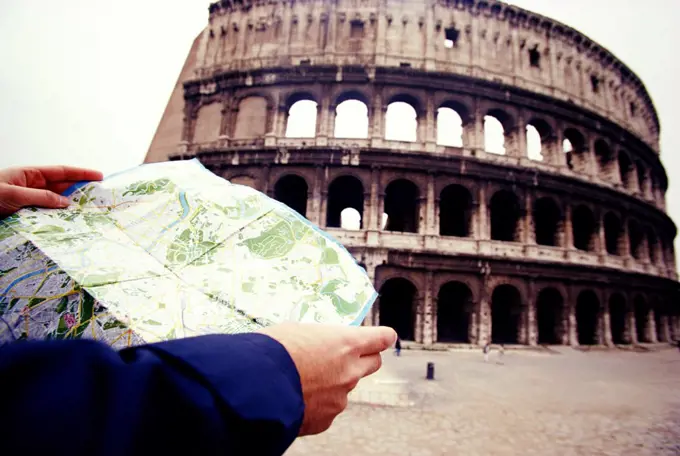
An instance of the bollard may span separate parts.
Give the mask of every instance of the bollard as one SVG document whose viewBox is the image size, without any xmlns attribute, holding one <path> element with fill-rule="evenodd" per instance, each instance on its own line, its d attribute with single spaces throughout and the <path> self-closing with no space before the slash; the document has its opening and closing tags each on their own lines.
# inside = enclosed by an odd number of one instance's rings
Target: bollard
<svg viewBox="0 0 680 456">
<path fill-rule="evenodd" d="M 426 379 L 429 380 L 434 380 L 434 363 L 430 362 L 429 362 L 427 364 L 427 370 Z"/>
</svg>

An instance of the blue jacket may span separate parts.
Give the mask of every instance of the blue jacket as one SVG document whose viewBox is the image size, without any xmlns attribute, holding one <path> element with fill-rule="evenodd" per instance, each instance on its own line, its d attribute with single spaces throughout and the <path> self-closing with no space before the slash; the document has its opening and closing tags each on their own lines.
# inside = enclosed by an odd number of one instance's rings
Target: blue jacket
<svg viewBox="0 0 680 456">
<path fill-rule="evenodd" d="M 142 455 L 282 455 L 298 434 L 304 411 L 300 380 L 296 367 L 284 347 L 267 336 L 258 334 L 204 336 L 134 347 L 117 352 L 97 342 L 85 340 L 13 343 L 0 348 L 0 455 L 109 455 L 113 456 Z"/>
</svg>

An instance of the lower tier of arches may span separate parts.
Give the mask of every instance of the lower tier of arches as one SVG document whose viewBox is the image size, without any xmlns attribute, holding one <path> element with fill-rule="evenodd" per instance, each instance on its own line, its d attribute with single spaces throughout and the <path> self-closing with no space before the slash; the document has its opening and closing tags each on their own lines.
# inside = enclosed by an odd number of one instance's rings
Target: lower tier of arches
<svg viewBox="0 0 680 456">
<path fill-rule="evenodd" d="M 510 262 L 451 258 L 429 258 L 369 249 L 360 249 L 353 252 L 372 278 L 380 295 L 364 325 L 385 325 L 394 328 L 403 340 L 417 342 L 425 345 L 462 343 L 482 345 L 488 342 L 499 344 L 588 346 L 670 342 L 680 339 L 680 307 L 677 303 L 677 283 L 668 281 L 662 282 L 652 278 L 619 276 L 610 271 L 590 271 L 570 272 L 557 267 L 534 265 L 543 268 L 543 274 L 536 274 L 530 266 Z"/>
</svg>

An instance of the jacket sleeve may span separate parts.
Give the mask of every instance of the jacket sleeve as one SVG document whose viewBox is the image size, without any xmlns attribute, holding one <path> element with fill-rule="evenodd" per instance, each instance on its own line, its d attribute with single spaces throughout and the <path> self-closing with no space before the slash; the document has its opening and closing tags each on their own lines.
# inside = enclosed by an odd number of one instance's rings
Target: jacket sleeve
<svg viewBox="0 0 680 456">
<path fill-rule="evenodd" d="M 277 342 L 262 334 L 203 336 L 135 347 L 117 352 L 102 344 L 88 340 L 13 343 L 0 348 L 0 448 L 7 454 L 130 455 L 194 455 L 281 455 L 296 438 L 303 418 L 304 406 L 298 372 L 287 351 Z"/>
</svg>

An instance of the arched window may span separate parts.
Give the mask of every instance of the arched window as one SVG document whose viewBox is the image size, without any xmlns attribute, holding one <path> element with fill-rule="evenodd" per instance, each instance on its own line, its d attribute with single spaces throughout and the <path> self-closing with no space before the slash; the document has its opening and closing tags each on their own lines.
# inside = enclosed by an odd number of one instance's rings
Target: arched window
<svg viewBox="0 0 680 456">
<path fill-rule="evenodd" d="M 595 243 L 596 223 L 595 218 L 591 210 L 585 206 L 578 206 L 573 212 L 573 219 L 572 226 L 574 247 L 579 250 L 588 251 L 595 251 Z"/>
<path fill-rule="evenodd" d="M 598 343 L 598 323 L 600 312 L 600 302 L 596 295 L 593 291 L 588 290 L 580 292 L 577 299 L 576 313 L 578 340 L 579 345 L 594 345 Z"/>
<path fill-rule="evenodd" d="M 378 305 L 379 307 L 379 325 L 393 328 L 402 340 L 414 340 L 415 307 L 415 303 L 417 292 L 416 287 L 408 280 L 401 278 L 394 278 L 389 280 L 380 288 Z"/>
<path fill-rule="evenodd" d="M 289 110 L 285 136 L 288 138 L 312 138 L 316 136 L 317 108 L 317 103 L 310 99 L 302 99 L 292 104 Z"/>
<path fill-rule="evenodd" d="M 599 168 L 600 177 L 604 180 L 611 181 L 612 179 L 612 165 L 614 162 L 613 155 L 609 147 L 605 141 L 601 140 L 597 140 L 595 143 L 595 153 L 597 160 Z"/>
<path fill-rule="evenodd" d="M 636 327 L 637 338 L 639 342 L 651 342 L 649 327 L 651 322 L 650 315 L 650 308 L 646 301 L 642 296 L 638 295 L 634 301 L 634 308 Z"/>
<path fill-rule="evenodd" d="M 408 103 L 401 101 L 397 101 L 388 105 L 385 122 L 385 139 L 389 140 L 411 142 L 417 141 L 418 122 L 416 109 Z"/>
<path fill-rule="evenodd" d="M 565 160 L 569 169 L 580 171 L 585 169 L 587 161 L 584 156 L 585 146 L 585 139 L 581 133 L 577 130 L 572 128 L 569 128 L 564 131 L 563 151 L 565 154 Z"/>
<path fill-rule="evenodd" d="M 649 227 L 647 231 L 647 236 L 650 260 L 652 264 L 659 264 L 659 253 L 660 245 L 656 234 L 653 228 Z"/>
<path fill-rule="evenodd" d="M 439 213 L 440 217 L 440 235 L 448 236 L 469 237 L 471 232 L 472 206 L 472 197 L 469 191 L 464 187 L 460 185 L 450 185 L 443 189 L 440 195 L 440 209 Z"/>
<path fill-rule="evenodd" d="M 294 175 L 287 175 L 278 180 L 274 187 L 275 199 L 285 204 L 303 216 L 306 216 L 308 186 L 306 182 L 302 177 Z"/>
<path fill-rule="evenodd" d="M 642 259 L 643 255 L 644 246 L 643 242 L 644 240 L 644 236 L 639 224 L 635 221 L 631 220 L 628 225 L 628 232 L 630 247 L 630 252 L 632 256 L 636 259 Z"/>
<path fill-rule="evenodd" d="M 627 307 L 625 298 L 620 293 L 614 293 L 609 300 L 609 309 L 612 340 L 614 344 L 625 344 L 630 343 L 630 338 L 626 330 L 627 326 Z"/>
<path fill-rule="evenodd" d="M 337 138 L 353 138 L 362 139 L 368 137 L 368 128 L 369 124 L 368 115 L 368 109 L 365 103 L 356 99 L 349 99 L 342 102 L 336 107 L 336 112 L 334 136 Z"/>
<path fill-rule="evenodd" d="M 453 109 L 449 107 L 440 107 L 437 112 L 437 144 L 452 147 L 463 147 L 463 122 L 461 116 Z"/>
<path fill-rule="evenodd" d="M 544 197 L 535 201 L 533 214 L 535 226 L 536 243 L 539 245 L 554 246 L 558 246 L 560 242 L 560 235 L 562 228 L 562 215 L 558 206 L 552 198 Z"/>
<path fill-rule="evenodd" d="M 618 159 L 619 171 L 621 182 L 624 188 L 631 190 L 634 188 L 633 181 L 635 175 L 633 163 L 629 157 L 624 151 L 620 151 L 618 155 Z"/>
<path fill-rule="evenodd" d="M 240 100 L 238 108 L 238 113 L 233 134 L 234 138 L 257 138 L 262 137 L 266 133 L 268 112 L 267 99 L 260 96 L 250 96 Z"/>
<path fill-rule="evenodd" d="M 519 199 L 513 192 L 505 190 L 500 190 L 494 194 L 490 201 L 491 223 L 491 239 L 494 240 L 514 242 L 520 242 L 520 237 L 519 222 L 521 218 Z"/>
<path fill-rule="evenodd" d="M 358 210 L 351 207 L 349 207 L 342 210 L 340 214 L 340 228 L 348 230 L 361 230 L 361 215 Z"/>
<path fill-rule="evenodd" d="M 418 229 L 418 198 L 419 192 L 417 186 L 412 182 L 405 179 L 401 179 L 391 182 L 387 187 L 385 193 L 385 212 L 387 215 L 387 224 L 385 228 L 387 231 L 410 232 L 415 233 Z"/>
<path fill-rule="evenodd" d="M 447 342 L 472 343 L 474 336 L 470 334 L 471 322 L 474 312 L 474 305 L 471 291 L 468 286 L 461 282 L 454 281 L 447 283 L 440 288 L 437 301 L 437 341 L 442 342 Z"/>
<path fill-rule="evenodd" d="M 193 142 L 197 144 L 214 141 L 218 139 L 220 132 L 220 127 L 222 119 L 222 111 L 223 107 L 221 103 L 215 103 L 217 102 L 201 106 L 198 111 L 194 127 Z"/>
<path fill-rule="evenodd" d="M 623 231 L 620 219 L 612 213 L 607 213 L 604 218 L 605 238 L 606 249 L 609 254 L 616 255 L 621 255 L 622 251 L 622 241 Z"/>
<path fill-rule="evenodd" d="M 544 288 L 538 295 L 536 308 L 536 317 L 538 329 L 538 340 L 539 344 L 561 344 L 565 335 L 564 312 L 564 301 L 560 292 L 554 288 Z"/>
<path fill-rule="evenodd" d="M 540 135 L 537 128 L 530 124 L 526 126 L 526 133 L 527 155 L 531 160 L 539 161 L 543 161 L 544 158 L 542 154 L 542 144 Z"/>
<path fill-rule="evenodd" d="M 491 308 L 492 330 L 492 343 L 505 344 L 513 344 L 519 342 L 520 323 L 522 320 L 522 313 L 523 307 L 520 293 L 516 288 L 510 285 L 500 285 L 494 289 L 492 296 Z"/>
<path fill-rule="evenodd" d="M 364 192 L 362 183 L 356 177 L 350 176 L 342 176 L 337 178 L 330 184 L 328 192 L 327 209 L 327 227 L 343 227 L 343 220 L 348 229 L 356 229 L 357 213 L 359 221 L 359 228 L 361 228 L 363 220 Z M 352 208 L 355 212 L 351 211 L 345 211 Z"/>
<path fill-rule="evenodd" d="M 484 118 L 484 139 L 485 151 L 492 153 L 504 155 L 506 153 L 505 146 L 505 132 L 502 123 L 495 117 L 491 115 L 486 115 Z"/>
<path fill-rule="evenodd" d="M 550 125 L 545 121 L 541 119 L 533 119 L 526 125 L 527 151 L 527 157 L 536 161 L 544 161 L 548 156 L 550 144 L 553 140 L 553 131 Z"/>
</svg>

